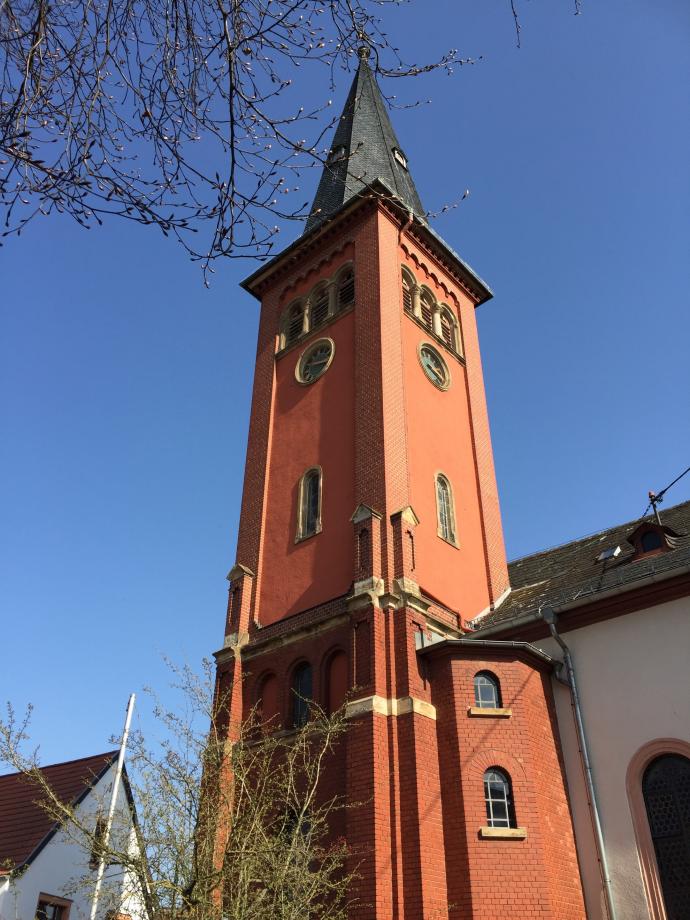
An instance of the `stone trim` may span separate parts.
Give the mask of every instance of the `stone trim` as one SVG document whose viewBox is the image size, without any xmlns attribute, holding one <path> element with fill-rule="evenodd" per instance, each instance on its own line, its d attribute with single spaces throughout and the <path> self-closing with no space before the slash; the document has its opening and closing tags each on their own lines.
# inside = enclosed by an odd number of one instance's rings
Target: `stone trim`
<svg viewBox="0 0 690 920">
<path fill-rule="evenodd" d="M 315 339 L 306 346 L 301 353 L 295 366 L 295 378 L 297 383 L 301 386 L 310 386 L 318 381 L 329 369 L 335 357 L 336 347 L 334 340 L 328 336 L 323 336 Z M 330 344 L 330 355 L 323 370 L 318 376 L 311 380 L 304 379 L 303 374 L 303 368 L 307 359 L 315 349 L 323 343 Z"/>
<path fill-rule="evenodd" d="M 352 611 L 364 608 L 369 606 L 380 607 L 380 600 L 384 595 L 385 587 L 383 579 L 374 577 L 353 583 L 352 593 L 347 599 L 348 610 Z"/>
<path fill-rule="evenodd" d="M 434 386 L 441 391 L 447 391 L 450 387 L 452 383 L 452 377 L 450 369 L 447 364 L 443 355 L 439 352 L 437 346 L 428 341 L 422 340 L 418 343 L 417 354 L 419 364 L 427 380 Z M 429 376 L 422 360 L 422 348 L 427 348 L 437 355 L 446 372 L 446 378 L 443 383 L 439 383 Z"/>
<path fill-rule="evenodd" d="M 262 640 L 260 636 L 256 636 L 252 639 L 251 644 L 242 647 L 242 657 L 244 661 L 285 646 L 319 635 L 347 622 L 349 619 L 345 613 L 338 613 L 329 618 L 290 632 L 285 633 Z"/>
<path fill-rule="evenodd" d="M 386 716 L 401 716 L 413 712 L 435 721 L 437 717 L 436 708 L 431 704 L 418 698 L 409 696 L 395 699 L 387 698 L 377 695 L 373 695 L 346 703 L 346 718 L 351 718 L 371 712 Z"/>
<path fill-rule="evenodd" d="M 364 503 L 360 503 L 351 516 L 350 521 L 355 524 L 360 523 L 373 517 L 379 520 L 382 519 L 383 515 Z"/>
<path fill-rule="evenodd" d="M 247 567 L 240 563 L 236 563 L 226 576 L 226 580 L 234 582 L 244 576 L 254 578 L 255 574 Z"/>
<path fill-rule="evenodd" d="M 510 718 L 512 715 L 512 709 L 510 708 L 468 707 L 468 716 L 473 717 L 483 717 L 506 718 Z"/>
<path fill-rule="evenodd" d="M 485 839 L 527 839 L 527 829 L 523 827 L 513 828 L 506 828 L 483 826 L 479 830 L 479 837 Z"/>
</svg>

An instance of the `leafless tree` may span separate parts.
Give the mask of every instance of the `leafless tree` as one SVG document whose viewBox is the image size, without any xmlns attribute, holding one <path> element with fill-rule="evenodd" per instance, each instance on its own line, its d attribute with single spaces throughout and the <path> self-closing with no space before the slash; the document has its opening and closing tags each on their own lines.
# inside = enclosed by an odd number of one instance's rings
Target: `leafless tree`
<svg viewBox="0 0 690 920">
<path fill-rule="evenodd" d="M 334 833 L 334 820 L 345 804 L 322 790 L 323 771 L 336 754 L 347 725 L 343 710 L 329 717 L 312 703 L 310 720 L 300 729 L 285 731 L 261 724 L 257 713 L 241 726 L 231 726 L 217 715 L 226 707 L 214 686 L 210 664 L 201 679 L 188 668 L 176 669 L 177 701 L 174 710 L 155 703 L 157 743 L 150 743 L 139 730 L 132 735 L 127 758 L 127 773 L 136 808 L 138 845 L 132 847 L 129 817 L 121 813 L 105 846 L 102 827 L 56 794 L 40 770 L 35 753 L 27 752 L 27 720 L 17 720 L 10 708 L 7 719 L 0 721 L 0 758 L 36 785 L 37 800 L 84 855 L 84 873 L 70 882 L 70 890 L 92 890 L 95 876 L 88 857 L 94 853 L 122 869 L 117 885 L 103 891 L 103 900 L 114 914 L 125 913 L 128 899 L 135 895 L 144 902 L 148 920 L 299 920 L 305 917 L 345 920 L 353 905 L 352 884 L 357 869 L 346 846 Z M 128 888 L 120 883 L 123 876 L 133 880 Z"/>
<path fill-rule="evenodd" d="M 463 63 L 454 49 L 431 63 L 406 64 L 385 33 L 380 16 L 383 7 L 400 5 L 397 0 L 55 0 L 0 0 L 0 199 L 5 211 L 5 235 L 18 234 L 35 216 L 64 212 L 86 227 L 101 223 L 106 216 L 117 215 L 142 224 L 153 224 L 179 240 L 192 258 L 200 260 L 207 275 L 217 256 L 270 256 L 281 221 L 304 217 L 307 205 L 299 183 L 303 169 L 325 160 L 324 135 L 332 123 L 327 114 L 336 72 L 351 69 L 364 36 L 371 47 L 376 71 L 387 76 L 411 75 Z M 303 108 L 294 81 L 299 67 L 323 82 L 323 105 L 313 110 Z"/>
</svg>

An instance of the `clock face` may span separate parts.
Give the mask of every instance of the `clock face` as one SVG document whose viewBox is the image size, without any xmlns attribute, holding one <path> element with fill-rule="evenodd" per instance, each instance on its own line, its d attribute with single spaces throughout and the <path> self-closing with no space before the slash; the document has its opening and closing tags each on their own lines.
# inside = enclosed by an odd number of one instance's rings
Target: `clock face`
<svg viewBox="0 0 690 920">
<path fill-rule="evenodd" d="M 296 369 L 296 376 L 299 382 L 306 384 L 314 383 L 329 367 L 334 354 L 334 345 L 330 339 L 321 339 L 310 346 L 301 356 Z"/>
<path fill-rule="evenodd" d="M 438 352 L 431 346 L 427 344 L 422 344 L 419 349 L 419 356 L 422 367 L 429 380 L 436 386 L 441 389 L 447 389 L 450 383 L 450 375 L 447 366 L 445 362 Z"/>
</svg>

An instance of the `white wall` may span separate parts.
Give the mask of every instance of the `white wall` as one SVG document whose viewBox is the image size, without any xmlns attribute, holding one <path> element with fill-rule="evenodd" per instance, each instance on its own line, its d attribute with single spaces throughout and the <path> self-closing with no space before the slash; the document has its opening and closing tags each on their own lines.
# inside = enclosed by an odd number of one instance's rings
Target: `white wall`
<svg viewBox="0 0 690 920">
<path fill-rule="evenodd" d="M 649 917 L 626 787 L 626 773 L 632 757 L 644 745 L 658 738 L 690 739 L 690 598 L 685 598 L 564 633 L 563 638 L 570 647 L 581 697 L 583 716 L 612 881 L 617 920 L 645 920 Z M 590 920 L 604 917 L 601 907 L 601 888 L 569 695 L 568 689 L 554 681 L 558 716 Z M 562 652 L 551 638 L 533 643 L 560 660 Z"/>
<path fill-rule="evenodd" d="M 68 920 L 84 920 L 90 916 L 91 903 L 88 891 L 83 889 L 68 894 L 70 882 L 86 877 L 94 880 L 96 872 L 88 867 L 90 855 L 69 839 L 64 832 L 58 832 L 36 858 L 23 876 L 9 884 L 0 885 L 0 920 L 33 920 L 40 892 L 73 900 Z M 104 875 L 103 898 L 99 903 L 98 918 L 103 918 L 108 908 L 108 894 L 113 891 L 131 893 L 125 912 L 130 914 L 133 920 L 143 920 L 145 915 L 133 881 L 125 876 L 119 867 L 109 867 Z M 115 770 L 114 765 L 95 786 L 78 808 L 79 816 L 95 824 L 98 813 L 107 814 L 110 797 L 111 784 Z M 128 818 L 129 813 L 125 794 L 121 784 L 118 797 L 116 814 Z M 130 823 L 129 842 L 133 848 L 137 843 Z"/>
</svg>

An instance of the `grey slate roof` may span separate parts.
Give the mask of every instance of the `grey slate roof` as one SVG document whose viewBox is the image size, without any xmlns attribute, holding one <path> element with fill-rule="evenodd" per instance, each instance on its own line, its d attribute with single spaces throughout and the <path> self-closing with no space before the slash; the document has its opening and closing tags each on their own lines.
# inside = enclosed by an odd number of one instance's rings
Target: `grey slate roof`
<svg viewBox="0 0 690 920">
<path fill-rule="evenodd" d="M 402 150 L 389 118 L 381 92 L 364 55 L 360 55 L 360 62 L 333 139 L 330 160 L 325 165 L 305 229 L 305 234 L 336 213 L 349 200 L 377 179 L 381 179 L 394 193 L 396 197 L 406 205 L 421 219 L 425 220 L 425 212 L 409 171 L 395 158 L 394 149 Z"/>
<path fill-rule="evenodd" d="M 674 548 L 660 554 L 633 558 L 634 549 L 626 540 L 641 523 L 640 519 L 616 526 L 554 548 L 515 560 L 508 565 L 512 593 L 497 609 L 481 618 L 475 625 L 478 630 L 501 625 L 509 629 L 510 621 L 549 606 L 557 608 L 561 605 L 578 601 L 595 600 L 597 594 L 619 587 L 634 587 L 635 582 L 651 575 L 669 574 L 690 564 L 690 501 L 672 507 L 660 508 L 662 525 L 678 533 Z M 617 557 L 604 561 L 597 561 L 597 557 L 604 549 L 620 546 L 621 552 Z M 644 519 L 653 523 L 653 517 Z"/>
</svg>

